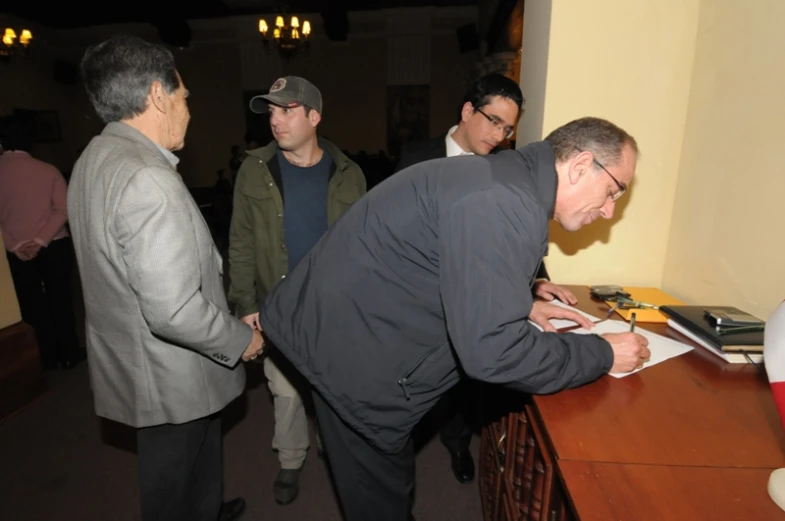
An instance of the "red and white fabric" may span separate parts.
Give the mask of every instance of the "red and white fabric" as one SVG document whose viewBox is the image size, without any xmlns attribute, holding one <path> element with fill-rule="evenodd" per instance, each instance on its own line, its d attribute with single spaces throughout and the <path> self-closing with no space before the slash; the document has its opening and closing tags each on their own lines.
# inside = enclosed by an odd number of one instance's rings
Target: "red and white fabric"
<svg viewBox="0 0 785 521">
<path fill-rule="evenodd" d="M 764 363 L 776 405 L 785 429 L 785 301 L 783 301 L 774 311 L 766 323 L 764 337 Z"/>
</svg>

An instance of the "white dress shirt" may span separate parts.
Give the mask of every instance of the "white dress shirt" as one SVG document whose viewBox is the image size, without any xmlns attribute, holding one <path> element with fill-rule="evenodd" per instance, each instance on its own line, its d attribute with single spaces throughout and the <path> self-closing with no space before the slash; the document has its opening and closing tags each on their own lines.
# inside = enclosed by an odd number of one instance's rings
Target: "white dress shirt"
<svg viewBox="0 0 785 521">
<path fill-rule="evenodd" d="M 462 155 L 473 155 L 473 153 L 465 151 L 458 145 L 452 137 L 452 134 L 457 130 L 458 126 L 456 125 L 450 128 L 445 138 L 446 146 L 446 156 L 450 157 Z"/>
</svg>

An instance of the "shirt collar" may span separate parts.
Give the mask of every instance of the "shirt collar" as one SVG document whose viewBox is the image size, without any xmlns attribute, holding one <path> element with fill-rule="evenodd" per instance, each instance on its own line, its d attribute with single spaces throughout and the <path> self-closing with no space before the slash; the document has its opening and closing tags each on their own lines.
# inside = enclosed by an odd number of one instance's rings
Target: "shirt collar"
<svg viewBox="0 0 785 521">
<path fill-rule="evenodd" d="M 458 126 L 456 125 L 450 128 L 445 138 L 446 146 L 446 156 L 450 157 L 462 155 L 474 155 L 470 152 L 464 151 L 451 136 L 457 130 Z"/>
<path fill-rule="evenodd" d="M 0 153 L 0 157 L 5 156 L 9 157 L 9 158 L 13 156 L 20 157 L 31 157 L 29 153 L 25 151 L 19 150 L 5 150 L 1 155 Z"/>
<path fill-rule="evenodd" d="M 165 157 L 172 165 L 176 167 L 180 160 L 177 156 L 170 151 L 159 145 L 155 143 L 156 147 L 160 150 Z"/>
</svg>

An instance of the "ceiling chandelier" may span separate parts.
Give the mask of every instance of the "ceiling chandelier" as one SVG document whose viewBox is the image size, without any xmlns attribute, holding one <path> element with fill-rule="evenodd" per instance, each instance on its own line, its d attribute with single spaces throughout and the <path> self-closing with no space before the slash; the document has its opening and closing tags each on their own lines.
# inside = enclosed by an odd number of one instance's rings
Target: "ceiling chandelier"
<svg viewBox="0 0 785 521">
<path fill-rule="evenodd" d="M 10 60 L 13 56 L 26 55 L 28 51 L 33 38 L 32 32 L 27 29 L 23 29 L 17 33 L 13 28 L 7 27 L 2 30 L 2 43 L 0 46 L 0 60 L 6 62 Z"/>
<path fill-rule="evenodd" d="M 291 16 L 287 22 L 285 15 L 279 15 L 275 17 L 275 25 L 272 31 L 264 19 L 259 19 L 259 31 L 262 36 L 265 48 L 270 52 L 279 52 L 284 58 L 288 60 L 301 51 L 307 50 L 309 46 L 309 37 L 311 33 L 311 23 L 307 20 L 302 20 L 302 26 L 297 16 Z"/>
</svg>

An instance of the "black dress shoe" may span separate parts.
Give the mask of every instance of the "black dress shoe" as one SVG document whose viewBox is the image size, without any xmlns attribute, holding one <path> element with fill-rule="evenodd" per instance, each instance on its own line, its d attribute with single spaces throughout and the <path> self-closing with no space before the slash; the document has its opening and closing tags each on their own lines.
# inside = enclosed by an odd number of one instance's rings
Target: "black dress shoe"
<svg viewBox="0 0 785 521">
<path fill-rule="evenodd" d="M 223 503 L 219 515 L 219 521 L 234 521 L 239 520 L 244 512 L 246 506 L 246 502 L 241 496 L 232 500 Z"/>
<path fill-rule="evenodd" d="M 76 352 L 69 358 L 65 360 L 60 362 L 60 367 L 63 369 L 71 369 L 75 367 L 79 364 L 86 359 L 86 353 L 80 349 Z"/>
<path fill-rule="evenodd" d="M 451 468 L 453 473 L 458 481 L 463 484 L 471 482 L 474 478 L 475 470 L 474 462 L 470 452 L 467 450 L 462 450 L 460 451 L 450 451 L 451 461 Z"/>
<path fill-rule="evenodd" d="M 67 370 L 72 369 L 78 365 L 81 361 L 82 360 L 67 360 L 60 363 L 60 367 L 63 369 Z"/>
</svg>

